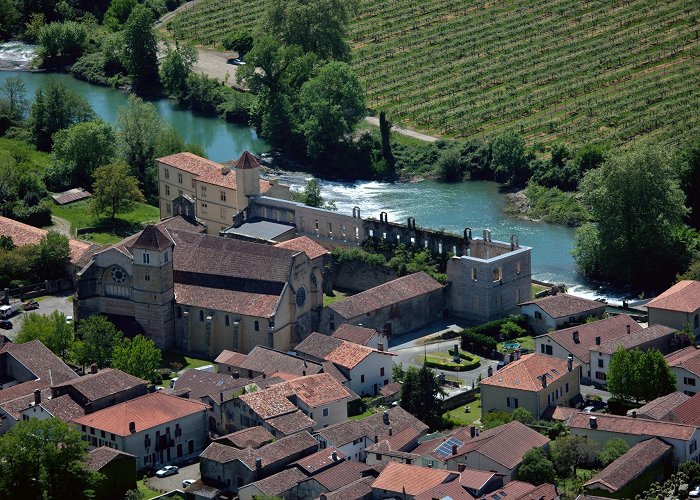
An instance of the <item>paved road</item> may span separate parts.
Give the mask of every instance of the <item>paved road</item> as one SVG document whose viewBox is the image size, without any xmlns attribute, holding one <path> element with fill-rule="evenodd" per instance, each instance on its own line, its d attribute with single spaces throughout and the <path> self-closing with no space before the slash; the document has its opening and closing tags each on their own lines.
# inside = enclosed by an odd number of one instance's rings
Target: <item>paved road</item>
<svg viewBox="0 0 700 500">
<path fill-rule="evenodd" d="M 61 312 L 66 316 L 73 315 L 73 303 L 68 299 L 72 296 L 69 294 L 66 295 L 52 296 L 39 301 L 39 308 L 31 312 L 38 313 L 44 315 L 48 315 L 57 310 Z M 20 312 L 11 317 L 10 320 L 14 327 L 10 330 L 0 330 L 0 332 L 9 338 L 14 339 L 18 332 L 19 328 L 27 313 L 28 312 Z"/>
<path fill-rule="evenodd" d="M 607 403 L 608 399 L 612 396 L 610 393 L 601 389 L 597 389 L 597 388 L 593 386 L 586 385 L 580 384 L 580 391 L 584 398 L 589 394 L 597 395 L 601 397 L 603 402 Z"/>
<path fill-rule="evenodd" d="M 396 125 L 392 125 L 392 131 L 400 134 L 427 142 L 435 142 L 439 140 L 439 138 L 425 134 L 412 130 L 403 128 Z M 365 121 L 375 126 L 379 126 L 379 119 L 376 117 L 369 117 L 369 116 L 365 118 Z"/>
<path fill-rule="evenodd" d="M 149 487 L 155 490 L 169 492 L 176 489 L 183 490 L 182 483 L 183 480 L 190 479 L 197 480 L 201 478 L 199 463 L 195 463 L 184 467 L 180 467 L 178 474 L 164 478 L 151 477 L 147 481 Z"/>
</svg>

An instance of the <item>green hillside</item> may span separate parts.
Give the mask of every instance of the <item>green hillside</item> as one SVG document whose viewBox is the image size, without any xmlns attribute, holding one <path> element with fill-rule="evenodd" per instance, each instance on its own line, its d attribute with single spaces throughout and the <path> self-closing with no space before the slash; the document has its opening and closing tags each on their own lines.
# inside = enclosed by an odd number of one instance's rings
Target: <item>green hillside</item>
<svg viewBox="0 0 700 500">
<path fill-rule="evenodd" d="M 521 131 L 530 142 L 562 140 L 576 144 L 588 141 L 620 144 L 641 136 L 651 136 L 663 143 L 677 143 L 700 129 L 700 3 L 683 0 L 502 0 L 480 1 L 456 0 L 360 0 L 360 10 L 350 29 L 354 66 L 365 85 L 369 107 L 388 110 L 394 120 L 434 133 L 460 137 L 486 137 L 508 130 Z M 207 44 L 218 42 L 231 28 L 254 27 L 264 8 L 264 1 L 203 0 L 175 18 L 171 25 L 174 36 Z"/>
</svg>

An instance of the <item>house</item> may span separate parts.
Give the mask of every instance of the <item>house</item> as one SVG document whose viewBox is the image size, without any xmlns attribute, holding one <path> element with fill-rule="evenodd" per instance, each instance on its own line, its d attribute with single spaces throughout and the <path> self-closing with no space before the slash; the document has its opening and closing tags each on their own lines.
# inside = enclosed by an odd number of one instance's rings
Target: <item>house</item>
<svg viewBox="0 0 700 500">
<path fill-rule="evenodd" d="M 638 495 L 647 491 L 650 485 L 655 482 L 662 484 L 672 471 L 671 464 L 672 446 L 657 438 L 652 438 L 636 444 L 624 454 L 607 466 L 584 484 L 584 492 L 588 494 L 621 499 L 634 498 Z"/>
<path fill-rule="evenodd" d="M 372 490 L 371 485 L 376 478 L 372 476 L 367 476 L 351 482 L 336 490 L 325 494 L 321 494 L 314 500 L 372 500 Z"/>
<path fill-rule="evenodd" d="M 413 499 L 417 496 L 437 486 L 458 480 L 459 474 L 455 472 L 412 465 L 402 464 L 395 462 L 389 462 L 372 484 L 373 495 L 374 499 L 395 498 Z"/>
<path fill-rule="evenodd" d="M 207 438 L 206 421 L 208 406 L 200 402 L 156 392 L 97 411 L 74 420 L 75 425 L 92 448 L 105 446 L 137 456 L 139 469 L 182 462 L 197 456 L 204 448 Z"/>
<path fill-rule="evenodd" d="M 255 449 L 274 441 L 275 437 L 261 426 L 255 426 L 228 434 L 214 439 L 214 442 L 241 449 L 249 447 Z"/>
<path fill-rule="evenodd" d="M 174 347 L 180 351 L 211 359 L 226 349 L 247 353 L 257 345 L 264 345 L 284 351 L 315 329 L 321 307 L 322 269 L 314 268 L 306 254 L 302 252 L 193 232 L 194 226 L 180 216 L 147 227 L 141 232 L 95 254 L 90 263 L 78 274 L 78 291 L 74 306 L 76 318 L 82 318 L 95 314 L 104 314 L 122 319 L 126 333 L 144 332 L 162 348 Z"/>
<path fill-rule="evenodd" d="M 268 477 L 243 486 L 238 491 L 238 498 L 241 500 L 253 500 L 259 498 L 281 497 L 290 500 L 295 500 L 300 497 L 292 492 L 294 491 L 300 482 L 308 477 L 300 470 L 295 468 L 290 468 Z"/>
<path fill-rule="evenodd" d="M 675 421 L 679 423 L 684 423 L 671 418 L 672 411 L 681 404 L 691 398 L 682 392 L 677 391 L 655 399 L 636 409 L 632 409 L 627 412 L 627 416 L 634 416 L 638 418 L 644 418 L 656 420 Z"/>
<path fill-rule="evenodd" d="M 360 420 L 347 421 L 321 429 L 314 435 L 320 443 L 322 448 L 333 447 L 339 450 L 349 459 L 363 462 L 367 457 L 366 448 L 403 431 L 407 428 L 411 428 L 417 431 L 421 437 L 428 432 L 428 426 L 402 408 L 397 406 Z"/>
<path fill-rule="evenodd" d="M 672 349 L 671 344 L 676 330 L 660 324 L 651 326 L 635 333 L 616 338 L 604 343 L 591 347 L 589 356 L 592 367 L 591 372 L 591 380 L 594 384 L 603 385 L 607 384 L 607 372 L 612 356 L 619 348 L 623 348 L 627 350 L 636 349 L 647 351 L 654 348 L 664 354 L 669 353 Z"/>
<path fill-rule="evenodd" d="M 330 335 L 342 324 L 362 325 L 382 331 L 387 336 L 399 336 L 418 329 L 442 317 L 446 309 L 444 288 L 440 283 L 423 272 L 408 275 L 340 300 L 323 309 L 321 313 L 320 331 Z"/>
<path fill-rule="evenodd" d="M 136 478 L 137 464 L 136 456 L 105 446 L 89 450 L 87 460 L 87 469 L 101 474 L 106 477 L 98 485 L 95 492 L 95 499 L 104 500 L 115 498 L 124 498 L 127 491 L 132 490 L 137 488 Z"/>
<path fill-rule="evenodd" d="M 41 394 L 46 392 L 35 388 L 34 395 L 34 401 L 24 405 L 18 412 L 20 419 L 25 420 L 33 418 L 44 420 L 52 418 L 56 418 L 65 422 L 70 423 L 77 418 L 86 414 L 85 409 L 75 402 L 70 396 L 66 395 L 55 397 L 51 397 L 50 392 L 44 396 Z"/>
<path fill-rule="evenodd" d="M 0 350 L 0 435 L 14 426 L 20 420 L 29 416 L 23 417 L 22 412 L 51 397 L 50 387 L 55 384 L 60 384 L 69 380 L 77 379 L 78 375 L 40 341 L 35 340 L 21 344 L 15 344 L 9 341 L 2 344 Z"/>
<path fill-rule="evenodd" d="M 394 354 L 355 343 L 314 332 L 295 347 L 295 352 L 319 362 L 326 361 L 332 362 L 349 381 L 348 388 L 360 395 L 378 395 L 380 388 L 392 382 L 392 359 Z"/>
<path fill-rule="evenodd" d="M 689 425 L 700 426 L 700 394 L 696 394 L 685 401 L 681 403 L 671 410 L 667 417 L 669 421 L 677 422 Z"/>
<path fill-rule="evenodd" d="M 437 485 L 429 489 L 418 495 L 414 496 L 414 500 L 423 500 L 446 499 L 448 498 L 454 500 L 474 500 L 475 497 L 466 491 L 461 485 L 458 480 L 453 480 L 453 481 Z"/>
<path fill-rule="evenodd" d="M 310 429 L 316 430 L 340 422 L 347 420 L 347 403 L 358 398 L 355 394 L 344 387 L 326 372 L 297 378 L 272 385 L 265 389 L 241 395 L 236 400 L 240 417 L 238 424 L 242 427 L 261 425 L 277 437 L 283 436 Z"/>
<path fill-rule="evenodd" d="M 688 280 L 682 280 L 646 304 L 649 315 L 649 325 L 661 324 L 679 330 L 689 327 L 696 337 L 700 334 L 700 281 Z"/>
<path fill-rule="evenodd" d="M 590 413 L 579 412 L 571 415 L 567 423 L 572 435 L 581 436 L 602 445 L 610 439 L 619 438 L 624 440 L 631 446 L 651 438 L 658 438 L 673 447 L 674 466 L 689 460 L 699 461 L 700 457 L 698 453 L 697 443 L 700 438 L 700 429 L 694 426 L 676 423 L 600 413 L 594 415 Z"/>
<path fill-rule="evenodd" d="M 366 328 L 361 325 L 357 325 L 343 324 L 334 331 L 331 336 L 338 339 L 352 342 L 379 350 L 388 350 L 389 337 L 383 333 L 371 328 Z"/>
<path fill-rule="evenodd" d="M 626 335 L 635 333 L 643 329 L 629 315 L 620 315 L 560 330 L 535 337 L 535 352 L 565 360 L 572 354 L 575 363 L 581 366 L 581 377 L 583 382 L 589 382 L 591 378 L 590 349 L 596 346 Z"/>
<path fill-rule="evenodd" d="M 447 436 L 423 442 L 411 452 L 421 457 L 416 463 L 426 467 L 456 471 L 467 469 L 494 472 L 501 475 L 506 483 L 514 478 L 525 453 L 533 448 L 547 449 L 550 439 L 517 421 L 513 421 L 507 424 L 481 432 L 474 427 L 461 428 Z"/>
<path fill-rule="evenodd" d="M 664 356 L 666 361 L 676 378 L 676 389 L 689 396 L 694 396 L 700 389 L 700 350 L 693 345 Z"/>
<path fill-rule="evenodd" d="M 600 317 L 604 312 L 606 307 L 604 303 L 583 298 L 564 293 L 559 293 L 519 304 L 521 314 L 525 316 L 529 325 L 536 334 L 542 334 L 584 322 L 588 317 Z"/>
<path fill-rule="evenodd" d="M 317 451 L 319 443 L 307 432 L 301 432 L 293 435 L 284 437 L 256 449 L 248 447 L 241 449 L 218 443 L 212 443 L 200 454 L 200 470 L 203 483 L 211 487 L 234 493 L 246 485 L 273 475 L 281 471 L 294 462 Z"/>
<path fill-rule="evenodd" d="M 260 165 L 259 160 L 245 150 L 242 155 L 234 162 L 233 167 L 220 164 L 187 152 L 178 153 L 157 159 L 160 217 L 164 219 L 175 215 L 174 200 L 180 196 L 185 196 L 194 201 L 194 215 L 206 224 L 208 234 L 217 235 L 229 226 L 233 217 L 248 206 L 248 196 L 264 193 L 268 196 L 289 199 L 289 188 L 274 181 L 260 180 Z"/>
<path fill-rule="evenodd" d="M 495 411 L 511 411 L 516 408 L 525 408 L 537 419 L 541 418 L 548 406 L 572 406 L 580 396 L 580 366 L 573 362 L 572 356 L 567 361 L 539 354 L 528 354 L 506 365 L 491 376 L 481 381 L 481 403 L 484 412 Z"/>
<path fill-rule="evenodd" d="M 494 491 L 479 498 L 479 500 L 501 500 L 505 499 L 512 500 L 559 500 L 561 497 L 558 490 L 555 485 L 547 483 L 537 486 L 521 481 L 512 481 Z"/>
<path fill-rule="evenodd" d="M 487 493 L 503 486 L 503 478 L 499 474 L 489 471 L 469 469 L 464 468 L 460 473 L 459 484 L 471 494 L 475 498 L 479 497 Z"/>
<path fill-rule="evenodd" d="M 377 442 L 369 446 L 365 449 L 366 459 L 366 463 L 370 465 L 382 464 L 391 461 L 409 464 L 421 457 L 409 451 L 415 448 L 418 444 L 418 440 L 423 434 L 420 430 L 410 427 L 408 427 L 403 430 Z"/>
</svg>

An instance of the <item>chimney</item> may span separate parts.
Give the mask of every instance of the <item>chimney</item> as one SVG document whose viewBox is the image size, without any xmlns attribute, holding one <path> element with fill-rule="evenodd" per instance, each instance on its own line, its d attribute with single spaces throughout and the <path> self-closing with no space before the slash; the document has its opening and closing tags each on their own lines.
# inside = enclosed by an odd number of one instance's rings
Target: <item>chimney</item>
<svg viewBox="0 0 700 500">
<path fill-rule="evenodd" d="M 627 334 L 630 334 L 631 332 L 631 325 L 627 324 L 629 325 L 626 325 L 626 330 Z"/>
<path fill-rule="evenodd" d="M 637 417 L 637 413 L 636 410 L 632 410 L 632 417 L 635 418 Z"/>
<path fill-rule="evenodd" d="M 383 421 L 385 425 L 388 425 L 389 423 L 389 414 L 387 410 L 386 409 L 383 413 Z"/>
<path fill-rule="evenodd" d="M 573 341 L 577 344 L 580 343 L 579 333 L 578 330 L 572 332 Z"/>
<path fill-rule="evenodd" d="M 239 379 L 240 375 L 238 370 L 234 370 L 232 374 L 232 377 L 235 379 Z"/>
<path fill-rule="evenodd" d="M 541 375 L 542 385 L 543 388 L 546 388 L 547 386 L 547 380 L 546 373 Z"/>
<path fill-rule="evenodd" d="M 596 336 L 595 339 L 595 344 L 599 346 L 600 344 L 601 346 L 601 338 L 600 336 Z"/>
<path fill-rule="evenodd" d="M 597 417 L 593 416 L 590 416 L 589 419 L 589 424 L 590 428 L 595 429 L 597 428 Z"/>
<path fill-rule="evenodd" d="M 90 365 L 90 373 L 92 374 L 96 374 L 98 372 L 97 365 L 94 363 Z"/>
<path fill-rule="evenodd" d="M 487 376 L 490 377 L 493 375 L 493 368 L 492 366 L 488 366 L 487 371 Z"/>
<path fill-rule="evenodd" d="M 456 455 L 457 453 L 458 446 L 455 444 L 453 444 L 452 447 L 452 455 Z"/>
<path fill-rule="evenodd" d="M 567 358 L 567 368 L 570 373 L 573 369 L 573 358 L 572 354 L 569 354 Z"/>
<path fill-rule="evenodd" d="M 388 429 L 388 433 L 390 437 L 393 435 L 393 427 L 389 427 Z"/>
<path fill-rule="evenodd" d="M 324 493 L 320 494 L 319 499 L 320 500 L 327 500 L 327 498 L 326 494 L 322 494 Z"/>
<path fill-rule="evenodd" d="M 476 436 L 476 428 L 475 426 L 471 426 L 469 427 L 470 431 L 470 437 L 473 438 Z"/>
<path fill-rule="evenodd" d="M 256 469 L 261 469 L 262 467 L 262 459 L 261 457 L 257 457 L 255 460 L 255 465 Z"/>
<path fill-rule="evenodd" d="M 377 350 L 382 351 L 384 351 L 384 344 L 381 342 L 380 341 L 377 345 Z"/>
<path fill-rule="evenodd" d="M 264 370 L 262 373 L 262 378 L 265 379 L 266 379 L 266 374 Z"/>
<path fill-rule="evenodd" d="M 35 405 L 37 405 L 41 404 L 41 390 L 39 389 L 35 389 L 34 392 L 34 401 Z"/>
<path fill-rule="evenodd" d="M 378 435 L 375 435 L 374 438 L 374 442 L 375 444 L 378 443 Z"/>
<path fill-rule="evenodd" d="M 331 457 L 334 462 L 339 460 L 338 455 L 336 451 L 333 451 Z"/>
<path fill-rule="evenodd" d="M 465 469 L 466 471 L 466 464 L 460 463 L 458 465 L 458 472 L 462 473 Z"/>
<path fill-rule="evenodd" d="M 132 422 L 129 422 L 129 431 L 132 435 L 133 434 L 136 432 L 136 425 L 134 421 L 130 421 Z"/>
<path fill-rule="evenodd" d="M 221 173 L 222 175 L 226 175 L 231 172 L 231 168 L 227 166 L 222 166 L 221 169 Z"/>
</svg>

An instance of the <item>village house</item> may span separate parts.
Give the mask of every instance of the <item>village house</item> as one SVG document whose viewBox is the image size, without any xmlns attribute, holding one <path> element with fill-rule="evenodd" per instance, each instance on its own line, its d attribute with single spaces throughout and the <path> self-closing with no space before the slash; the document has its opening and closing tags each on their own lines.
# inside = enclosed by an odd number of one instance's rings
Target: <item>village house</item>
<svg viewBox="0 0 700 500">
<path fill-rule="evenodd" d="M 446 309 L 444 287 L 437 281 L 421 271 L 417 273 L 405 276 L 340 300 L 323 309 L 321 313 L 320 331 L 330 335 L 342 324 L 362 325 L 382 331 L 387 336 L 399 336 L 418 329 L 444 316 Z"/>
<path fill-rule="evenodd" d="M 555 485 L 547 483 L 542 484 L 538 486 L 522 481 L 511 481 L 502 487 L 490 493 L 479 498 L 478 500 L 531 500 L 535 499 L 540 500 L 560 500 L 561 496 Z"/>
<path fill-rule="evenodd" d="M 106 446 L 104 446 L 88 451 L 87 465 L 88 470 L 102 474 L 105 479 L 99 483 L 95 491 L 95 498 L 98 500 L 107 500 L 117 498 L 124 498 L 127 491 L 132 490 L 137 488 L 136 472 L 137 472 L 137 461 L 135 456 L 123 452 Z"/>
<path fill-rule="evenodd" d="M 204 448 L 207 438 L 206 421 L 208 406 L 200 402 L 154 392 L 95 412 L 76 419 L 74 423 L 91 448 L 105 446 L 137 456 L 139 469 L 183 462 L 197 456 Z"/>
<path fill-rule="evenodd" d="M 299 483 L 308 477 L 300 470 L 296 468 L 290 468 L 268 477 L 246 485 L 240 488 L 238 492 L 238 496 L 239 500 L 252 500 L 262 498 L 283 498 L 286 500 L 296 500 L 302 498 L 295 491 Z"/>
<path fill-rule="evenodd" d="M 521 314 L 525 316 L 529 325 L 536 334 L 542 334 L 569 326 L 582 323 L 589 317 L 600 317 L 604 312 L 606 307 L 604 303 L 583 298 L 564 293 L 559 293 L 519 304 Z"/>
<path fill-rule="evenodd" d="M 683 423 L 687 425 L 700 426 L 700 394 L 696 394 L 685 401 L 681 403 L 671 410 L 666 419 L 673 422 Z"/>
<path fill-rule="evenodd" d="M 420 494 L 413 497 L 414 500 L 432 500 L 437 498 L 442 499 L 449 498 L 453 500 L 473 500 L 474 496 L 467 492 L 462 486 L 458 480 L 454 480 L 449 482 L 437 485 L 427 490 Z"/>
<path fill-rule="evenodd" d="M 334 331 L 331 336 L 338 339 L 356 343 L 362 345 L 375 349 L 382 350 L 388 349 L 389 337 L 383 333 L 371 328 L 366 328 L 361 325 L 357 325 L 343 324 Z"/>
<path fill-rule="evenodd" d="M 547 449 L 550 441 L 548 438 L 517 421 L 513 421 L 507 424 L 480 432 L 476 427 L 463 427 L 445 437 L 424 441 L 411 452 L 421 457 L 416 464 L 435 469 L 445 469 L 458 472 L 465 469 L 495 472 L 501 475 L 506 483 L 514 478 L 525 453 L 533 448 Z"/>
<path fill-rule="evenodd" d="M 222 444 L 235 447 L 240 449 L 247 448 L 258 448 L 275 440 L 274 436 L 261 426 L 255 426 L 218 437 L 213 439 L 213 441 Z"/>
<path fill-rule="evenodd" d="M 537 419 L 541 418 L 548 406 L 573 406 L 580 398 L 580 368 L 571 355 L 567 361 L 539 354 L 528 354 L 510 363 L 487 378 L 481 381 L 481 404 L 484 412 L 497 411 L 510 412 L 517 408 L 525 408 Z"/>
<path fill-rule="evenodd" d="M 314 500 L 372 500 L 372 491 L 371 484 L 375 481 L 375 476 L 367 476 L 351 482 L 336 490 L 325 494 L 321 494 Z"/>
<path fill-rule="evenodd" d="M 661 324 L 679 330 L 684 330 L 687 326 L 696 337 L 700 336 L 700 281 L 688 280 L 682 280 L 646 304 L 649 315 L 649 325 Z"/>
<path fill-rule="evenodd" d="M 591 371 L 595 369 L 590 367 L 590 349 L 618 338 L 641 331 L 642 327 L 629 316 L 624 314 L 556 331 L 535 337 L 535 352 L 565 360 L 572 354 L 574 362 L 581 366 L 581 381 L 585 383 L 589 382 L 591 378 Z"/>
<path fill-rule="evenodd" d="M 470 494 L 475 498 L 479 497 L 503 486 L 503 477 L 495 472 L 470 469 L 464 468 L 460 473 L 459 484 Z"/>
<path fill-rule="evenodd" d="M 370 465 L 375 465 L 385 463 L 392 461 L 400 463 L 410 464 L 421 456 L 408 451 L 417 447 L 419 438 L 423 436 L 423 432 L 415 428 L 407 427 L 401 431 L 385 438 L 369 446 L 365 449 L 366 463 Z"/>
<path fill-rule="evenodd" d="M 671 464 L 672 446 L 655 437 L 636 444 L 624 454 L 607 466 L 584 484 L 584 493 L 589 495 L 623 499 L 634 498 L 648 489 L 649 485 L 655 482 L 662 484 L 672 471 Z"/>
<path fill-rule="evenodd" d="M 638 418 L 645 418 L 654 420 L 675 421 L 679 423 L 684 423 L 673 419 L 671 415 L 672 411 L 682 403 L 691 398 L 682 392 L 677 391 L 655 399 L 638 408 L 627 411 L 627 416 L 635 416 Z"/>
<path fill-rule="evenodd" d="M 373 495 L 374 499 L 395 498 L 413 499 L 417 496 L 437 486 L 455 481 L 459 488 L 459 474 L 451 471 L 428 468 L 394 462 L 389 462 L 372 484 Z"/>
<path fill-rule="evenodd" d="M 696 461 L 700 460 L 697 447 L 697 443 L 700 438 L 700 429 L 695 426 L 647 419 L 598 413 L 593 414 L 589 413 L 578 412 L 571 415 L 567 423 L 572 435 L 581 436 L 602 445 L 611 439 L 618 438 L 625 440 L 630 447 L 638 443 L 656 437 L 673 447 L 673 459 L 674 467 L 683 462 L 690 460 Z"/>
<path fill-rule="evenodd" d="M 676 378 L 676 389 L 689 396 L 694 396 L 700 389 L 700 350 L 694 346 L 690 346 L 667 355 L 665 359 Z"/>
<path fill-rule="evenodd" d="M 160 215 L 163 220 L 176 214 L 172 203 L 178 196 L 185 196 L 194 201 L 196 217 L 206 224 L 208 234 L 217 235 L 229 226 L 233 217 L 248 206 L 248 196 L 263 194 L 273 197 L 289 199 L 289 187 L 278 184 L 276 180 L 268 181 L 260 179 L 260 162 L 246 150 L 231 166 L 223 165 L 187 152 L 183 152 L 157 159 Z"/>
<path fill-rule="evenodd" d="M 297 355 L 307 356 L 312 359 L 319 362 L 325 361 L 332 362 L 349 381 L 348 388 L 360 395 L 378 395 L 380 388 L 392 382 L 392 358 L 394 354 L 381 350 L 375 349 L 351 342 L 314 332 L 294 348 Z"/>
<path fill-rule="evenodd" d="M 654 348 L 664 354 L 671 352 L 672 341 L 676 330 L 672 328 L 662 325 L 654 325 L 633 334 L 622 336 L 601 344 L 591 347 L 589 358 L 592 366 L 591 373 L 591 382 L 600 385 L 605 385 L 607 382 L 607 372 L 612 356 L 619 348 L 623 348 L 627 350 L 636 349 L 647 351 Z"/>
</svg>

